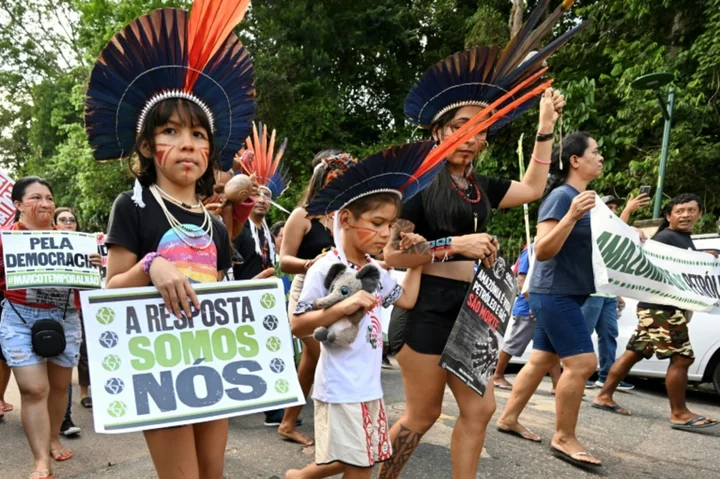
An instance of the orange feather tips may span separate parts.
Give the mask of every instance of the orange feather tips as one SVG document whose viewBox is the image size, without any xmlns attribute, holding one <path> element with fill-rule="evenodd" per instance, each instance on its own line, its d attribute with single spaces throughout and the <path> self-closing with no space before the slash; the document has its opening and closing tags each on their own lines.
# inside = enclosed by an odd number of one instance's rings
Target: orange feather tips
<svg viewBox="0 0 720 479">
<path fill-rule="evenodd" d="M 219 50 L 232 31 L 243 19 L 251 0 L 196 0 L 193 5 L 189 20 L 187 35 L 188 55 L 188 71 L 185 82 L 185 91 L 191 91 L 200 74 L 208 63 Z"/>
<path fill-rule="evenodd" d="M 268 186 L 274 190 L 280 176 L 286 176 L 281 172 L 280 163 L 288 142 L 286 137 L 275 153 L 276 131 L 273 129 L 269 140 L 268 137 L 268 128 L 261 123 L 253 124 L 252 135 L 246 139 L 246 147 L 237 153 L 235 160 L 241 169 L 248 175 L 255 175 L 260 186 Z M 273 191 L 275 197 L 280 196 Z"/>
<path fill-rule="evenodd" d="M 574 5 L 575 1 L 576 0 L 564 0 L 562 3 L 561 8 L 564 10 L 569 10 Z"/>
</svg>

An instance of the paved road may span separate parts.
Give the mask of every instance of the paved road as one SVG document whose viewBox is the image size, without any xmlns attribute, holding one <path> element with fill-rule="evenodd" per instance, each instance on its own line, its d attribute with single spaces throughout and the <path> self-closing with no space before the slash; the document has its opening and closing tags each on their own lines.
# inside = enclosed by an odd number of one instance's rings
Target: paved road
<svg viewBox="0 0 720 479">
<path fill-rule="evenodd" d="M 543 444 L 534 444 L 489 430 L 477 478 L 534 478 L 573 479 L 597 476 L 637 479 L 703 478 L 720 477 L 720 426 L 696 433 L 671 430 L 668 425 L 668 406 L 662 383 L 637 380 L 639 387 L 632 393 L 619 393 L 617 399 L 635 415 L 627 418 L 590 408 L 589 402 L 594 392 L 589 390 L 581 410 L 579 436 L 605 464 L 601 473 L 584 472 L 551 456 L 548 450 L 548 441 L 553 432 L 554 398 L 548 394 L 550 383 L 544 382 L 522 417 L 523 422 L 544 438 Z M 99 435 L 92 433 L 91 413 L 76 405 L 73 419 L 84 431 L 79 437 L 66 442 L 75 450 L 75 458 L 56 467 L 57 479 L 80 478 L 119 478 L 136 479 L 153 477 L 152 466 L 141 434 Z M 312 452 L 278 439 L 274 432 L 263 426 L 261 415 L 231 419 L 225 469 L 235 479 L 282 477 L 284 470 L 300 467 L 312 460 Z M 452 428 L 458 415 L 457 406 L 448 391 L 445 398 L 444 414 L 426 436 L 402 476 L 410 479 L 442 479 L 451 477 L 449 446 Z M 17 409 L 0 422 L 0 479 L 25 479 L 32 463 Z M 394 422 L 400 415 L 404 406 L 401 378 L 398 370 L 382 372 L 390 420 Z M 704 415 L 720 417 L 720 398 L 712 392 L 690 391 L 687 396 L 691 409 Z M 16 387 L 12 381 L 6 399 L 19 405 Z M 497 391 L 498 409 L 503 408 L 509 394 Z M 302 429 L 310 434 L 312 413 L 308 410 L 304 415 L 306 422 Z"/>
</svg>

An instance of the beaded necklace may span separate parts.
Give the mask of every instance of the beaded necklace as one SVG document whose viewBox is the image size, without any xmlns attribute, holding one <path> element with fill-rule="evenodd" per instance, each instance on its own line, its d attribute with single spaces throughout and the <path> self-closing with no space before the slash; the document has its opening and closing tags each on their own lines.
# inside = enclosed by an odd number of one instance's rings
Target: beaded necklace
<svg viewBox="0 0 720 479">
<path fill-rule="evenodd" d="M 481 199 L 481 194 L 479 188 L 474 180 L 470 180 L 470 185 L 474 190 L 474 198 L 472 198 L 472 191 L 468 194 L 467 190 L 463 190 L 459 188 L 455 181 L 451 180 L 452 187 L 465 202 L 472 204 L 477 204 Z"/>
<path fill-rule="evenodd" d="M 168 221 L 171 227 L 181 241 L 192 249 L 199 250 L 206 250 L 213 242 L 213 222 L 206 208 L 200 203 L 204 216 L 204 220 L 198 231 L 185 225 L 175 218 L 168 210 L 161 195 L 160 190 L 156 185 L 152 185 L 148 188 L 160 206 Z M 202 237 L 207 234 L 208 236 L 208 242 L 203 245 L 195 245 L 186 238 L 194 239 Z"/>
</svg>

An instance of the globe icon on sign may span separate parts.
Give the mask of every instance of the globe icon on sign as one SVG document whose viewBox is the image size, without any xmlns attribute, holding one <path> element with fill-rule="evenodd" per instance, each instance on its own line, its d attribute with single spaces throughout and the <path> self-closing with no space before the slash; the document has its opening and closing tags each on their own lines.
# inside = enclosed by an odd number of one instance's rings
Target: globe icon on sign
<svg viewBox="0 0 720 479">
<path fill-rule="evenodd" d="M 270 364 L 270 368 L 273 372 L 277 373 L 281 373 L 285 370 L 285 365 L 284 361 L 280 358 L 275 358 L 271 360 Z"/>
<path fill-rule="evenodd" d="M 273 336 L 269 338 L 268 338 L 266 342 L 266 346 L 269 351 L 273 352 L 277 352 L 281 347 L 282 342 L 281 341 L 278 337 Z"/>
<path fill-rule="evenodd" d="M 119 369 L 121 364 L 121 360 L 119 356 L 111 354 L 105 357 L 102 362 L 103 368 L 108 371 L 115 371 Z"/>
<path fill-rule="evenodd" d="M 278 318 L 273 315 L 269 315 L 265 317 L 263 321 L 263 325 L 267 330 L 271 331 L 275 330 L 278 326 Z"/>
<path fill-rule="evenodd" d="M 118 378 L 112 378 L 107 380 L 104 387 L 107 392 L 114 395 L 121 393 L 124 390 L 125 386 L 124 382 Z"/>
<path fill-rule="evenodd" d="M 276 392 L 283 394 L 288 392 L 289 390 L 289 385 L 287 381 L 283 379 L 278 379 L 275 383 L 274 389 L 275 387 Z"/>
<path fill-rule="evenodd" d="M 97 311 L 96 316 L 96 320 L 101 324 L 106 325 L 110 324 L 114 321 L 115 317 L 115 313 L 111 308 L 107 307 L 102 307 Z"/>
<path fill-rule="evenodd" d="M 275 297 L 273 294 L 269 293 L 265 293 L 261 298 L 260 304 L 266 309 L 270 309 L 274 307 L 276 303 Z"/>
<path fill-rule="evenodd" d="M 101 345 L 106 348 L 111 348 L 115 347 L 118 343 L 119 339 L 117 334 L 111 331 L 104 331 L 100 336 L 99 341 Z"/>
<path fill-rule="evenodd" d="M 121 401 L 113 401 L 109 406 L 107 411 L 110 416 L 117 418 L 121 417 L 125 415 L 127 411 L 127 407 L 125 403 Z"/>
</svg>

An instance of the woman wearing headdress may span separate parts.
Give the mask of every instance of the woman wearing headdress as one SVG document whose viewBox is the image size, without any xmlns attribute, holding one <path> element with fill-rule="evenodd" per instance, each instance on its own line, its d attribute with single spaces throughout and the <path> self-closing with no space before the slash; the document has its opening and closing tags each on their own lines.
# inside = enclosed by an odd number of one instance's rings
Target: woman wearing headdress
<svg viewBox="0 0 720 479">
<path fill-rule="evenodd" d="M 322 215 L 318 217 L 309 217 L 306 208 L 316 193 L 356 161 L 352 156 L 335 149 L 320 151 L 313 160 L 313 173 L 298 207 L 294 209 L 285 225 L 283 242 L 280 253 L 280 268 L 283 273 L 295 275 L 291 287 L 289 302 L 289 316 L 293 313 L 302 288 L 305 274 L 313 264 L 319 260 L 334 244 L 332 233 L 332 215 Z M 300 362 L 298 368 L 298 378 L 304 394 L 306 398 L 311 388 L 320 352 L 320 344 L 312 337 L 301 338 L 303 344 Z M 296 424 L 303 406 L 288 407 L 277 431 L 282 437 L 299 443 L 306 446 L 312 445 L 312 440 L 296 430 Z"/>
<path fill-rule="evenodd" d="M 140 17 L 114 36 L 102 52 L 93 70 L 87 94 L 85 116 L 89 141 L 97 161 L 134 156 L 132 171 L 136 178 L 135 190 L 120 194 L 112 208 L 107 234 L 108 256 L 107 289 L 154 285 L 160 291 L 168 311 L 178 317 L 192 317 L 191 304 L 198 311 L 201 305 L 190 283 L 219 281 L 231 264 L 231 250 L 228 232 L 219 219 L 210 214 L 200 200 L 201 196 L 213 194 L 215 163 L 224 171 L 230 169 L 233 158 L 250 131 L 254 107 L 253 69 L 249 55 L 232 30 L 244 17 L 249 0 L 196 0 L 190 14 L 180 9 L 164 8 Z M 222 478 L 228 427 L 228 419 L 212 420 L 197 418 L 180 427 L 151 429 L 143 431 L 159 478 L 192 477 Z"/>
<path fill-rule="evenodd" d="M 542 196 L 549 170 L 555 126 L 565 102 L 563 95 L 551 88 L 543 76 L 545 60 L 585 25 L 580 25 L 562 35 L 537 52 L 532 51 L 572 2 L 565 2 L 536 29 L 547 8 L 548 1 L 542 0 L 524 26 L 502 51 L 497 47 L 480 47 L 457 53 L 430 68 L 410 93 L 405 103 L 405 113 L 411 122 L 426 130 L 436 142 L 444 142 L 448 136 L 464 132 L 464 143 L 452 154 L 428 188 L 404 205 L 402 217 L 415 224 L 414 232 L 427 238 L 433 248 L 433 257 L 401 254 L 388 248 L 384 259 L 394 268 L 424 265 L 419 299 L 407 318 L 404 335 L 405 344 L 396 357 L 402 371 L 407 403 L 403 416 L 391 429 L 394 453 L 390 460 L 381 465 L 379 478 L 396 478 L 425 433 L 440 417 L 445 388 L 449 387 L 459 406 L 460 414 L 452 433 L 451 452 L 453 478 L 475 477 L 488 423 L 496 408 L 492 386 L 481 397 L 460 379 L 438 365 L 474 273 L 474 263 L 478 261 L 485 267 L 493 266 L 498 250 L 497 239 L 485 232 L 493 208 L 512 208 L 537 200 Z M 488 145 L 488 136 L 519 116 L 536 102 L 541 93 L 538 131 L 531 161 L 522 182 L 478 175 L 473 170 L 473 159 Z M 483 120 L 485 125 L 473 126 Z"/>
</svg>

